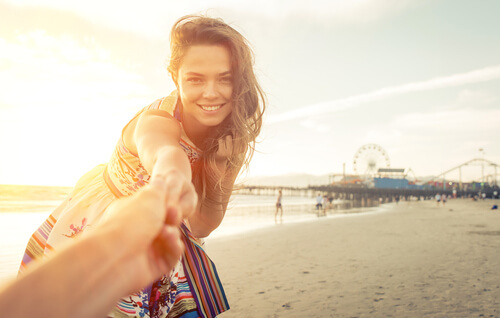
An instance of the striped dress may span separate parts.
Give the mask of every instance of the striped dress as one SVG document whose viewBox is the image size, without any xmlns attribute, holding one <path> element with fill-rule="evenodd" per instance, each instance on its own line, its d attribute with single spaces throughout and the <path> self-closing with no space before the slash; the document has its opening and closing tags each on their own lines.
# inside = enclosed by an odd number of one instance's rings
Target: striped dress
<svg viewBox="0 0 500 318">
<path fill-rule="evenodd" d="M 45 256 L 69 241 L 83 231 L 92 231 L 95 224 L 99 222 L 109 204 L 117 198 L 133 194 L 150 181 L 150 176 L 141 163 L 137 154 L 128 150 L 123 141 L 124 128 L 108 164 L 99 165 L 80 178 L 69 197 L 61 204 L 33 234 L 29 241 L 20 266 L 20 275 L 24 271 L 27 265 L 34 260 Z M 107 317 L 139 317 L 154 318 L 167 317 L 171 318 L 214 317 L 229 309 L 223 288 L 214 265 L 201 246 L 199 240 L 194 237 L 183 223 L 181 227 L 182 238 L 186 246 L 183 256 L 174 269 L 149 286 L 120 300 Z M 180 116 L 176 110 L 177 94 L 175 90 L 171 95 L 156 101 L 136 114 L 135 118 L 148 109 L 159 109 L 167 112 L 166 116 L 173 116 L 180 121 Z M 200 152 L 182 130 L 180 145 L 185 151 L 192 166 L 198 160 Z"/>
</svg>

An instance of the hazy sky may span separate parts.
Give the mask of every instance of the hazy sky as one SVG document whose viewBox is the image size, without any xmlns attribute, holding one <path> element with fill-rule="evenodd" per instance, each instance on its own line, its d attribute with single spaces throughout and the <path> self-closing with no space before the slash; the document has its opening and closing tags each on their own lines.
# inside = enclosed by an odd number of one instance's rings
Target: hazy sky
<svg viewBox="0 0 500 318">
<path fill-rule="evenodd" d="M 386 150 L 392 168 L 411 168 L 419 176 L 436 175 L 473 158 L 482 157 L 500 164 L 500 1 L 494 0 L 316 0 L 302 1 L 280 0 L 159 1 L 147 0 L 130 4 L 126 1 L 0 0 L 0 183 L 23 184 L 73 185 L 82 174 L 97 164 L 107 162 L 122 128 L 136 111 L 170 92 L 174 87 L 164 68 L 168 52 L 168 33 L 172 24 L 182 15 L 202 12 L 214 17 L 221 17 L 245 35 L 252 44 L 256 58 L 256 70 L 269 100 L 264 128 L 248 176 L 275 175 L 293 173 L 325 174 L 342 172 L 343 162 L 348 173 L 353 172 L 353 158 L 358 149 L 365 144 L 376 144 Z M 462 170 L 464 179 L 477 178 L 481 173 L 479 165 Z"/>
</svg>

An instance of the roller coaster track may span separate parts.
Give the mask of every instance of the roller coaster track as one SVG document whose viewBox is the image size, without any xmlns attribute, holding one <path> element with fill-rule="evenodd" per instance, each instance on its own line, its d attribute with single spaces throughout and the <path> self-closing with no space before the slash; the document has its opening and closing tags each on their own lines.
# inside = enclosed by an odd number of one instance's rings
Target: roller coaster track
<svg viewBox="0 0 500 318">
<path fill-rule="evenodd" d="M 488 160 L 481 158 L 475 158 L 443 172 L 438 175 L 426 180 L 426 182 L 441 179 L 443 179 L 446 175 L 447 174 L 456 170 L 458 170 L 459 174 L 460 182 L 461 184 L 461 168 L 465 166 L 472 165 L 481 165 L 483 169 L 482 180 L 484 183 L 484 166 L 492 166 L 494 169 L 494 174 L 487 175 L 493 177 L 494 183 L 496 186 L 497 182 L 497 168 L 500 168 L 500 165 Z"/>
</svg>

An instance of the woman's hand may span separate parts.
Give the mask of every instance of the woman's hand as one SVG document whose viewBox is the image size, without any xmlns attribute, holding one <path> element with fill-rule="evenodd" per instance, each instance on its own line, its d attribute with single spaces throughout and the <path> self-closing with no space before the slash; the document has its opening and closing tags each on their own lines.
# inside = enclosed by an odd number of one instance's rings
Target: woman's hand
<svg viewBox="0 0 500 318">
<path fill-rule="evenodd" d="M 219 170 L 223 163 L 225 164 L 229 161 L 234 162 L 236 156 L 238 163 L 242 162 L 245 150 L 243 144 L 234 142 L 234 139 L 232 135 L 226 135 L 226 136 L 218 140 L 218 149 L 216 153 L 216 162 L 219 168 Z"/>
<path fill-rule="evenodd" d="M 190 179 L 187 178 L 181 171 L 174 169 L 168 171 L 165 175 L 154 175 L 151 179 L 152 184 L 157 182 L 160 183 L 164 192 L 164 201 L 167 208 L 172 208 L 178 211 L 181 219 L 184 219 L 190 216 L 194 211 L 196 207 L 198 198 L 195 188 Z"/>
<path fill-rule="evenodd" d="M 218 149 L 216 153 L 216 159 L 222 161 L 232 157 L 233 153 L 233 139 L 231 135 L 228 135 L 218 140 Z"/>
</svg>

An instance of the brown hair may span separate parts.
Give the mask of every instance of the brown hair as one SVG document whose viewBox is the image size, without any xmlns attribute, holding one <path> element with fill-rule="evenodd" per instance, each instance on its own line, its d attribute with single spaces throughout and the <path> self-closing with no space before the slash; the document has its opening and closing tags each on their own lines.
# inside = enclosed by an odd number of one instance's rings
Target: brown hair
<svg viewBox="0 0 500 318">
<path fill-rule="evenodd" d="M 232 106 L 232 112 L 216 129 L 212 137 L 206 138 L 201 159 L 195 167 L 193 175 L 193 180 L 203 204 L 218 204 L 227 202 L 221 202 L 220 194 L 228 198 L 228 194 L 232 189 L 224 189 L 223 184 L 224 178 L 229 177 L 233 178 L 233 182 L 242 167 L 247 168 L 254 151 L 256 138 L 259 134 L 262 124 L 262 116 L 265 109 L 265 97 L 253 71 L 254 58 L 253 53 L 246 39 L 237 31 L 221 20 L 197 15 L 189 15 L 181 18 L 173 25 L 170 35 L 170 42 L 171 56 L 167 70 L 176 84 L 177 82 L 178 71 L 188 48 L 194 45 L 222 45 L 229 50 L 231 58 L 231 68 L 233 81 Z M 233 138 L 233 155 L 229 158 L 226 168 L 226 173 L 218 177 L 215 161 L 219 139 L 231 134 Z"/>
</svg>

